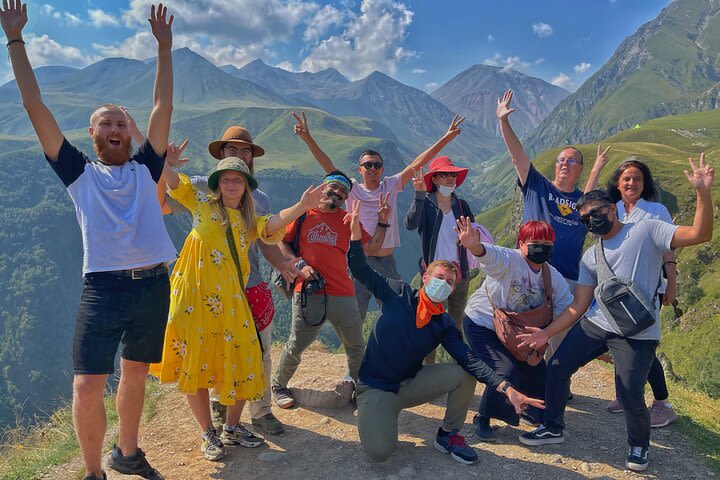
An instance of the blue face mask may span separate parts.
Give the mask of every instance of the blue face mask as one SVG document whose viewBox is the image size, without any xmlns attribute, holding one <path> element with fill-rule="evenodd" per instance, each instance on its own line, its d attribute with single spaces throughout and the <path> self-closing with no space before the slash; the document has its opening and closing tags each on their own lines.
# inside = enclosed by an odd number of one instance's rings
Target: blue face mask
<svg viewBox="0 0 720 480">
<path fill-rule="evenodd" d="M 440 278 L 432 277 L 428 283 L 424 287 L 427 297 L 432 301 L 436 303 L 442 303 L 447 299 L 452 292 L 453 288 L 448 283 L 448 282 Z"/>
</svg>

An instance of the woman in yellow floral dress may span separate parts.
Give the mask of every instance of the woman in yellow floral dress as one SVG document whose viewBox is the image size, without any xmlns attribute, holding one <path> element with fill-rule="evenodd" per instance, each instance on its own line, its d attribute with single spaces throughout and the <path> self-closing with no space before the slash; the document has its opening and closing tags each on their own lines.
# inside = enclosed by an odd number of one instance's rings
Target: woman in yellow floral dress
<svg viewBox="0 0 720 480">
<path fill-rule="evenodd" d="M 178 173 L 166 164 L 163 176 L 170 189 L 169 195 L 193 212 L 193 229 L 187 238 L 171 276 L 171 301 L 162 362 L 152 367 L 152 373 L 160 378 L 160 382 L 177 382 L 179 390 L 187 395 L 189 404 L 203 432 L 202 453 L 210 460 L 216 460 L 225 455 L 223 444 L 241 444 L 224 432 L 221 438 L 213 428 L 209 405 L 209 389 L 213 387 L 222 404 L 228 405 L 226 425 L 238 425 L 245 400 L 256 400 L 262 397 L 266 380 L 263 369 L 261 348 L 252 315 L 244 293 L 249 272 L 248 247 L 259 238 L 266 243 L 279 243 L 285 232 L 284 227 L 320 201 L 321 187 L 306 189 L 299 203 L 274 215 L 256 217 L 251 190 L 257 188 L 257 182 L 242 159 L 231 157 L 220 161 L 207 180 L 215 195 L 206 195 L 195 188 L 187 176 Z M 240 276 L 230 246 L 232 237 L 240 269 Z"/>
</svg>

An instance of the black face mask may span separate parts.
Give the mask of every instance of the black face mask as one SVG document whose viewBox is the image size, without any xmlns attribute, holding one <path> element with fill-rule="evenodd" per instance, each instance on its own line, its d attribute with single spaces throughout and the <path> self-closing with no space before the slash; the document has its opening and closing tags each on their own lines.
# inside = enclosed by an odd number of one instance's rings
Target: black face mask
<svg viewBox="0 0 720 480">
<path fill-rule="evenodd" d="M 595 235 L 602 236 L 608 234 L 612 230 L 613 226 L 613 221 L 609 219 L 607 215 L 604 215 L 600 217 L 591 216 L 587 224 L 588 231 Z"/>
<path fill-rule="evenodd" d="M 527 259 L 532 262 L 536 264 L 541 264 L 547 262 L 551 257 L 553 253 L 553 245 L 528 243 L 527 246 Z"/>
</svg>

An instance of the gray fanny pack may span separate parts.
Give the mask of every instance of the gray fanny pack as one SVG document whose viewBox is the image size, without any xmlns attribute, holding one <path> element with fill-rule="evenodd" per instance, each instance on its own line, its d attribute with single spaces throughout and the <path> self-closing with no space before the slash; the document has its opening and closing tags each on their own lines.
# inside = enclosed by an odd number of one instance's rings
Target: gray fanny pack
<svg viewBox="0 0 720 480">
<path fill-rule="evenodd" d="M 626 278 L 616 276 L 607 261 L 601 239 L 594 245 L 595 253 L 598 284 L 594 292 L 594 297 L 600 309 L 609 323 L 625 337 L 631 337 L 654 325 L 656 319 L 654 303 L 657 296 L 657 289 L 652 301 L 648 301 L 645 294 L 641 291 L 637 284 Z"/>
</svg>

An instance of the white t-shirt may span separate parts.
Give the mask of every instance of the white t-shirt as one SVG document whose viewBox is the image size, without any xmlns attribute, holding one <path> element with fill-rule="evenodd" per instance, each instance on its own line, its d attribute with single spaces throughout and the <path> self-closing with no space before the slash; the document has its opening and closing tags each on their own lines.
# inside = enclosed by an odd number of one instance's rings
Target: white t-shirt
<svg viewBox="0 0 720 480">
<path fill-rule="evenodd" d="M 433 259 L 436 260 L 446 260 L 452 262 L 459 262 L 458 234 L 453 229 L 456 225 L 456 220 L 452 211 L 452 210 L 443 216 L 442 222 L 438 234 L 435 252 Z"/>
<path fill-rule="evenodd" d="M 382 247 L 385 248 L 394 248 L 400 246 L 400 239 L 397 212 L 397 196 L 403 189 L 400 172 L 395 175 L 383 178 L 378 188 L 374 190 L 367 189 L 364 184 L 352 179 L 353 187 L 346 202 L 348 211 L 352 211 L 354 202 L 359 201 L 360 203 L 359 214 L 361 222 L 364 228 L 370 235 L 374 235 L 377 225 L 378 216 L 377 212 L 379 204 L 380 195 L 390 194 L 388 201 L 391 211 L 389 220 L 390 226 L 387 230 Z"/>
<path fill-rule="evenodd" d="M 481 286 L 471 295 L 464 312 L 475 324 L 494 330 L 492 306 L 490 300 L 498 307 L 518 312 L 527 311 L 540 306 L 545 299 L 542 271 L 534 272 L 520 251 L 483 243 L 486 251 L 485 255 L 476 258 L 487 277 Z M 554 267 L 548 264 L 550 270 L 553 293 L 553 319 L 557 316 L 574 301 L 566 280 Z"/>
<path fill-rule="evenodd" d="M 649 201 L 640 198 L 636 203 L 629 215 L 626 211 L 622 200 L 618 201 L 616 205 L 619 219 L 624 223 L 634 223 L 646 219 L 654 219 L 663 221 L 667 223 L 673 224 L 672 218 L 668 210 L 662 203 Z M 667 285 L 667 281 L 663 276 L 661 270 L 659 293 L 665 293 Z"/>
<path fill-rule="evenodd" d="M 659 303 L 655 295 L 662 264 L 662 256 L 670 250 L 670 245 L 677 227 L 666 222 L 652 219 L 647 219 L 636 223 L 628 223 L 613 237 L 603 242 L 605 256 L 608 264 L 616 275 L 630 280 L 641 289 L 647 299 L 654 302 L 656 308 L 654 325 L 629 338 L 640 340 L 660 340 Z M 578 284 L 596 287 L 598 283 L 594 246 L 587 249 L 581 260 Z M 621 334 L 607 320 L 594 299 L 585 316 L 591 322 L 606 331 Z"/>
<path fill-rule="evenodd" d="M 65 139 L 61 147 L 56 161 L 47 160 L 65 185 L 74 204 L 83 242 L 83 273 L 123 270 L 143 267 L 174 260 L 178 255 L 164 225 L 161 211 L 157 196 L 157 186 L 164 164 L 164 159 L 156 154 L 147 140 L 130 160 L 121 166 L 110 166 L 96 161 L 92 162 Z"/>
</svg>

